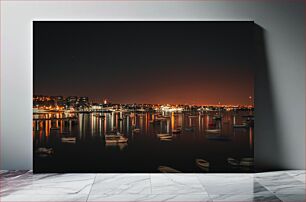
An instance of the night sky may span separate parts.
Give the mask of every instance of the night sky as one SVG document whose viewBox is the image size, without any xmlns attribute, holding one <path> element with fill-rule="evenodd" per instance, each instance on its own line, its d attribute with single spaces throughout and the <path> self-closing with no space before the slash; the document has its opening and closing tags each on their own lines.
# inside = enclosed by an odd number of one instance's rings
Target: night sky
<svg viewBox="0 0 306 202">
<path fill-rule="evenodd" d="M 211 104 L 238 104 L 250 104 L 249 96 L 253 97 L 254 91 L 254 63 L 252 55 L 254 45 L 253 36 L 253 22 L 43 22 L 34 22 L 34 95 L 40 95 L 87 96 L 93 100 L 109 99 L 113 103 L 125 103 L 196 104 L 200 105 Z"/>
</svg>

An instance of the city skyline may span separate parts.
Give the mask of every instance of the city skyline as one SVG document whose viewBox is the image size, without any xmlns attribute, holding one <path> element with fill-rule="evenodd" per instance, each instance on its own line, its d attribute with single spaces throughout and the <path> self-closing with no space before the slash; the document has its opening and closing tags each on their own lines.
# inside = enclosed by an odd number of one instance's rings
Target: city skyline
<svg viewBox="0 0 306 202">
<path fill-rule="evenodd" d="M 112 100 L 105 98 L 100 98 L 102 99 L 96 98 L 98 99 L 87 97 L 89 96 L 79 96 L 71 95 L 67 96 L 57 95 L 33 95 L 33 100 L 37 97 L 48 97 L 50 100 L 55 99 L 58 97 L 62 97 L 63 100 L 70 99 L 68 98 L 76 97 L 78 100 L 79 98 L 88 99 L 89 104 L 90 103 L 103 104 L 109 103 L 113 104 L 130 105 L 136 104 L 141 105 L 188 105 L 207 106 L 227 106 L 225 105 L 232 106 L 253 106 L 254 104 L 254 98 L 250 96 L 249 97 L 249 103 L 245 104 L 226 104 L 221 102 L 221 101 L 217 104 L 195 104 L 183 103 L 179 104 L 167 103 L 139 103 L 135 102 L 129 103 L 116 103 L 112 102 Z"/>
<path fill-rule="evenodd" d="M 133 103 L 209 105 L 225 104 L 232 105 L 247 105 L 251 103 L 249 97 L 254 97 L 254 80 L 252 54 L 253 41 L 252 34 L 252 23 L 237 22 L 229 24 L 222 22 L 215 23 L 203 22 L 116 22 L 43 22 L 34 22 L 34 94 L 50 95 L 77 96 L 86 96 L 93 100 L 108 99 L 117 104 Z"/>
</svg>

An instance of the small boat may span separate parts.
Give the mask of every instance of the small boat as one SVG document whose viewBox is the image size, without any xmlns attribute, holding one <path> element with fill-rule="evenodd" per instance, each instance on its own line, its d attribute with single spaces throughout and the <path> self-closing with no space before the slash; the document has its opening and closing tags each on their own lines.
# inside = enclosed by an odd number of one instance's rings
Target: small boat
<svg viewBox="0 0 306 202">
<path fill-rule="evenodd" d="M 231 166 L 239 166 L 240 164 L 241 163 L 237 160 L 233 158 L 228 158 L 227 161 Z"/>
<path fill-rule="evenodd" d="M 134 134 L 135 133 L 138 133 L 142 130 L 138 128 L 134 128 L 136 129 L 133 129 Z"/>
<path fill-rule="evenodd" d="M 172 137 L 170 138 L 171 137 L 167 138 L 160 138 L 160 141 L 165 142 L 171 142 L 172 141 Z"/>
<path fill-rule="evenodd" d="M 195 161 L 198 167 L 204 170 L 208 170 L 209 166 L 210 168 L 210 163 L 207 161 L 203 159 L 196 159 L 196 161 Z"/>
<path fill-rule="evenodd" d="M 159 166 L 158 169 L 160 172 L 165 173 L 181 173 L 181 171 L 179 171 L 173 168 L 166 166 Z"/>
<path fill-rule="evenodd" d="M 219 129 L 209 129 L 205 130 L 207 133 L 219 133 L 222 131 Z"/>
<path fill-rule="evenodd" d="M 62 137 L 61 140 L 62 144 L 63 143 L 75 144 L 76 142 L 76 137 Z"/>
<path fill-rule="evenodd" d="M 163 137 L 172 136 L 170 134 L 166 133 L 164 134 L 157 134 L 157 137 L 161 138 L 159 137 Z"/>
<path fill-rule="evenodd" d="M 242 158 L 240 162 L 240 166 L 250 167 L 254 166 L 254 158 Z"/>
<path fill-rule="evenodd" d="M 160 140 L 167 141 L 171 141 L 173 137 L 174 136 L 171 135 L 167 136 L 162 136 L 161 135 Z"/>
<path fill-rule="evenodd" d="M 181 128 L 176 128 L 178 129 L 173 129 L 172 132 L 174 134 L 178 134 L 182 132 Z"/>
<path fill-rule="evenodd" d="M 246 123 L 242 123 L 244 124 L 237 124 L 233 125 L 233 128 L 249 128 L 249 125 Z"/>
<path fill-rule="evenodd" d="M 110 135 L 105 135 L 105 142 L 108 143 L 126 143 L 128 142 L 128 138 L 123 136 L 122 134 L 112 134 Z"/>
<path fill-rule="evenodd" d="M 40 157 L 47 157 L 51 156 L 54 152 L 55 151 L 51 148 L 45 148 L 41 147 L 39 148 L 34 152 Z"/>
</svg>

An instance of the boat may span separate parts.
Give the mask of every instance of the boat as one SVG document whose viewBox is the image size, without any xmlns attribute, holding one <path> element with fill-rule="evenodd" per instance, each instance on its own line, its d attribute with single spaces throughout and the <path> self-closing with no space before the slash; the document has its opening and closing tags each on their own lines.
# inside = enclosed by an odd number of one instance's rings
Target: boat
<svg viewBox="0 0 306 202">
<path fill-rule="evenodd" d="M 179 171 L 173 168 L 166 166 L 159 166 L 158 169 L 160 172 L 165 173 L 181 173 L 181 171 Z"/>
<path fill-rule="evenodd" d="M 233 125 L 233 128 L 249 128 L 249 125 L 247 123 L 243 123 L 241 124 L 237 124 Z"/>
<path fill-rule="evenodd" d="M 173 137 L 174 136 L 168 135 L 170 136 L 164 136 L 160 137 L 160 140 L 165 141 L 171 141 Z"/>
<path fill-rule="evenodd" d="M 142 130 L 140 128 L 136 128 L 134 129 L 133 130 L 134 133 L 138 133 Z"/>
<path fill-rule="evenodd" d="M 233 158 L 227 158 L 228 165 L 229 164 L 232 166 L 239 166 L 240 164 L 241 163 L 237 160 Z"/>
<path fill-rule="evenodd" d="M 250 167 L 254 166 L 254 158 L 242 158 L 240 162 L 240 166 Z"/>
<path fill-rule="evenodd" d="M 121 134 L 111 134 L 109 135 L 105 135 L 105 141 L 107 144 L 110 143 L 126 143 L 128 142 L 128 138 Z"/>
<path fill-rule="evenodd" d="M 203 159 L 196 159 L 196 161 L 195 161 L 198 167 L 204 170 L 208 170 L 210 166 L 210 163 L 207 161 Z"/>
<path fill-rule="evenodd" d="M 34 152 L 40 157 L 47 157 L 51 156 L 54 152 L 55 151 L 51 148 L 47 148 L 39 147 L 41 148 L 36 148 L 38 149 Z"/>
<path fill-rule="evenodd" d="M 209 129 L 205 130 L 207 133 L 219 133 L 222 131 L 219 129 Z"/>
<path fill-rule="evenodd" d="M 169 134 L 157 134 L 157 137 L 162 141 L 172 141 L 173 136 Z"/>
<path fill-rule="evenodd" d="M 170 134 L 166 133 L 164 134 L 157 134 L 157 137 L 161 138 L 160 137 L 172 136 Z"/>
<path fill-rule="evenodd" d="M 174 134 L 178 134 L 182 132 L 182 129 L 180 128 L 176 128 L 178 129 L 173 129 L 172 132 Z"/>
<path fill-rule="evenodd" d="M 76 142 L 76 137 L 62 137 L 61 140 L 62 144 L 63 143 L 75 144 Z"/>
<path fill-rule="evenodd" d="M 167 142 L 171 142 L 172 141 L 172 137 L 167 138 L 169 137 L 167 137 L 163 137 L 165 138 L 160 138 L 160 141 Z"/>
</svg>

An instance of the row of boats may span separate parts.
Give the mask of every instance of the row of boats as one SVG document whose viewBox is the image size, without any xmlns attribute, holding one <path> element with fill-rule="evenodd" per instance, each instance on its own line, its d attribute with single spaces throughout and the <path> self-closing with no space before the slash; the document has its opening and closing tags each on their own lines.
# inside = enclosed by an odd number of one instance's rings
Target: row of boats
<svg viewBox="0 0 306 202">
<path fill-rule="evenodd" d="M 254 158 L 246 157 L 248 158 L 242 158 L 239 160 L 232 158 L 228 158 L 227 161 L 230 166 L 237 169 L 238 168 L 239 168 L 243 170 L 253 170 L 254 168 Z M 195 160 L 195 165 L 196 163 L 197 167 L 204 171 L 208 172 L 210 168 L 210 164 L 208 161 L 199 158 Z M 167 166 L 159 166 L 157 170 L 163 173 L 182 173 L 182 172 L 174 168 Z"/>
</svg>

